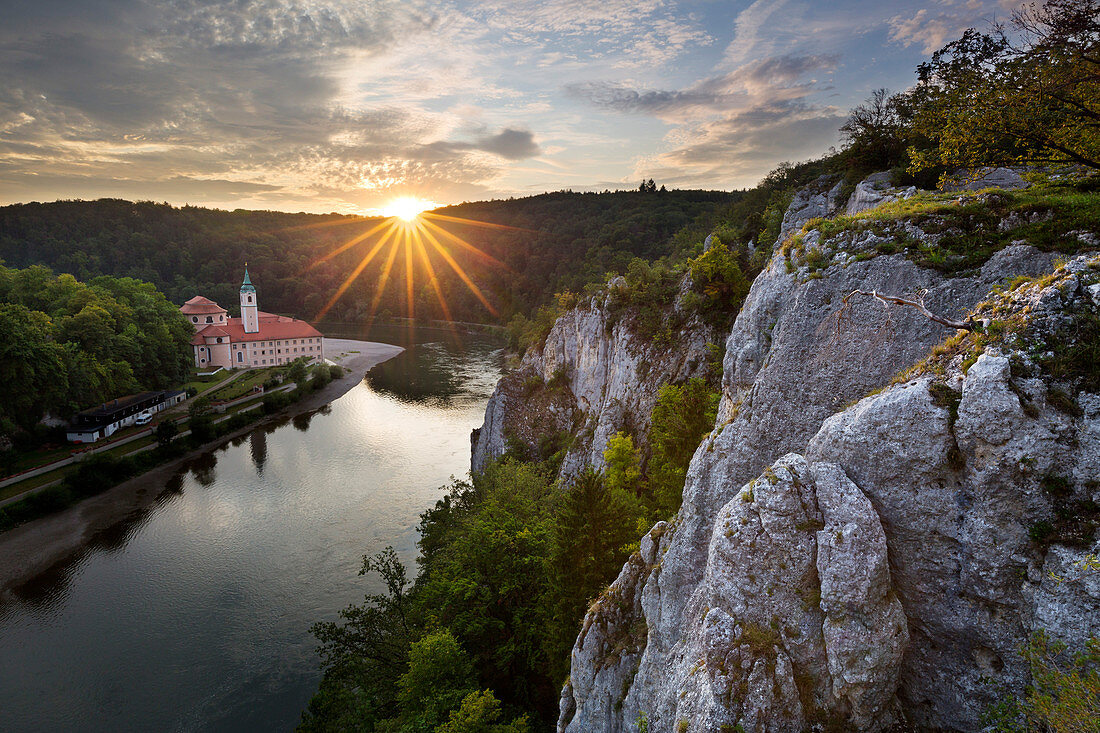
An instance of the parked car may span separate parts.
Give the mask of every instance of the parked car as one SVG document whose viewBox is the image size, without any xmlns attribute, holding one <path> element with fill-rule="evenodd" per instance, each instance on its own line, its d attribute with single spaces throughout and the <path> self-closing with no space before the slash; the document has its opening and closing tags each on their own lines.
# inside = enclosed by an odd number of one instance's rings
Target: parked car
<svg viewBox="0 0 1100 733">
<path fill-rule="evenodd" d="M 143 411 L 137 415 L 135 421 L 135 425 L 141 426 L 149 424 L 152 420 L 153 416 L 151 412 L 147 411 Z"/>
</svg>

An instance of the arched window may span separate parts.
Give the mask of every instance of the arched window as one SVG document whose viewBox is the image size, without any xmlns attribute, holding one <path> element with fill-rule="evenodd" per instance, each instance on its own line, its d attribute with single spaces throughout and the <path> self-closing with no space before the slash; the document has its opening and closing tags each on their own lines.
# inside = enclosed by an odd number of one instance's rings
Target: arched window
<svg viewBox="0 0 1100 733">
<path fill-rule="evenodd" d="M 206 320 L 205 322 L 209 324 L 212 323 L 213 323 L 213 317 L 211 316 L 206 316 Z"/>
<path fill-rule="evenodd" d="M 247 301 L 248 303 L 252 303 L 252 296 L 250 295 L 248 296 L 247 297 Z"/>
<path fill-rule="evenodd" d="M 243 362 L 243 352 L 239 351 L 237 353 L 237 359 L 239 363 Z"/>
</svg>

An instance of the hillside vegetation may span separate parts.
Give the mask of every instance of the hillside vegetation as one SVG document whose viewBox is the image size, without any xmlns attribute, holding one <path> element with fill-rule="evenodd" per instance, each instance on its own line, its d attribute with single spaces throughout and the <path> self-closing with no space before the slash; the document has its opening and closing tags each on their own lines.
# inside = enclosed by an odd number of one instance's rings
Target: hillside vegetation
<svg viewBox="0 0 1100 733">
<path fill-rule="evenodd" d="M 313 319 L 379 238 L 375 235 L 322 262 L 325 257 L 382 221 L 351 216 L 295 214 L 265 211 L 228 211 L 106 199 L 13 205 L 0 208 L 0 259 L 13 266 L 43 265 L 85 280 L 104 275 L 138 278 L 152 283 L 178 304 L 199 293 L 234 309 L 240 278 L 246 261 L 266 310 Z M 467 241 L 477 252 L 436 234 L 456 263 L 485 294 L 494 311 L 504 318 L 531 311 L 550 300 L 555 292 L 578 288 L 612 270 L 623 269 L 633 257 L 657 258 L 669 253 L 675 245 L 671 237 L 687 227 L 705 232 L 717 210 L 737 196 L 726 192 L 691 191 L 629 192 L 594 193 L 557 192 L 526 198 L 465 204 L 441 209 L 440 215 L 512 227 L 505 230 L 439 219 L 437 224 Z M 387 288 L 378 294 L 379 277 L 386 267 L 387 248 L 358 276 L 327 315 L 328 320 L 353 322 L 367 319 L 378 293 L 377 313 L 382 316 L 407 316 L 404 252 L 394 258 Z M 430 245 L 426 251 L 453 319 L 487 323 L 497 320 Z M 421 318 L 440 319 L 445 316 L 419 258 L 413 261 L 417 272 L 412 313 Z"/>
<path fill-rule="evenodd" d="M 146 389 L 166 388 L 182 382 L 191 364 L 191 326 L 175 306 L 150 284 L 133 279 L 99 276 L 84 284 L 69 274 L 55 275 L 46 267 L 36 266 L 20 270 L 0 266 L 0 381 L 0 436 L 30 439 L 46 412 L 62 418 L 100 402 Z"/>
</svg>

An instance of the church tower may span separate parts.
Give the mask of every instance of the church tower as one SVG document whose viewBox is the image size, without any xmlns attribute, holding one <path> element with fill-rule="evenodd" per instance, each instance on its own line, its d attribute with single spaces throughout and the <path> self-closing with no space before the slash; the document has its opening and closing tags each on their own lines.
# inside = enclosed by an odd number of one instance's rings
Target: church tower
<svg viewBox="0 0 1100 733">
<path fill-rule="evenodd" d="M 246 265 L 244 279 L 240 291 L 240 309 L 243 328 L 246 333 L 255 333 L 259 332 L 258 304 L 257 300 L 256 291 L 250 280 Z"/>
</svg>

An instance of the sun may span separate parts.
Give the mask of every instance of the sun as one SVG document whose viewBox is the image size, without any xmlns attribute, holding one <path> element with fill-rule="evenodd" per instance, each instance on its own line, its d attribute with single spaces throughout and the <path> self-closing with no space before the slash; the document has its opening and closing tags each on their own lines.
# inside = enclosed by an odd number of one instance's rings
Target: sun
<svg viewBox="0 0 1100 733">
<path fill-rule="evenodd" d="M 434 202 L 414 197 L 400 197 L 392 201 L 382 208 L 383 216 L 400 218 L 408 223 L 418 218 L 421 213 L 428 210 L 439 206 Z"/>
</svg>

